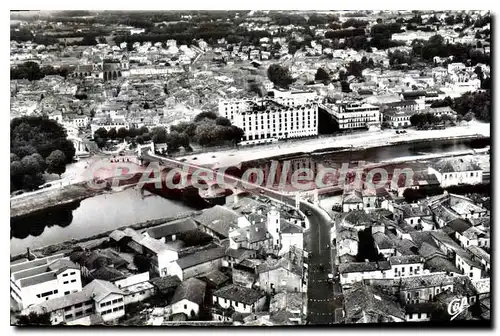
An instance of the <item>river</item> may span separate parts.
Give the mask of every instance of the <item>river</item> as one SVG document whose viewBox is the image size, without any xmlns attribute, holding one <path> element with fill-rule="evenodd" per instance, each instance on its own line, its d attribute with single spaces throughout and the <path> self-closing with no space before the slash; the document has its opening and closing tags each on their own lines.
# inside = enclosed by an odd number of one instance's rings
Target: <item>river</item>
<svg viewBox="0 0 500 336">
<path fill-rule="evenodd" d="M 36 248 L 74 239 L 81 239 L 120 227 L 159 218 L 172 216 L 195 210 L 182 202 L 168 199 L 144 191 L 144 195 L 150 195 L 143 198 L 137 189 L 128 189 L 117 193 L 92 197 L 79 202 L 44 211 L 12 220 L 11 225 L 11 255 L 15 255 L 26 251 L 27 247 Z M 308 158 L 318 163 L 333 164 L 363 160 L 369 162 L 383 161 L 396 158 L 436 153 L 442 153 L 481 148 L 485 147 L 491 143 L 489 139 L 451 140 L 403 144 L 337 153 L 317 154 Z M 270 165 L 270 160 L 258 160 L 245 163 L 244 167 L 260 167 Z"/>
<path fill-rule="evenodd" d="M 32 249 L 74 239 L 81 239 L 120 227 L 159 218 L 168 217 L 196 210 L 179 201 L 171 200 L 152 194 L 147 191 L 142 193 L 134 188 L 111 194 L 100 195 L 67 205 L 61 206 L 11 220 L 11 255 L 16 255 L 26 251 L 27 246 Z"/>
</svg>

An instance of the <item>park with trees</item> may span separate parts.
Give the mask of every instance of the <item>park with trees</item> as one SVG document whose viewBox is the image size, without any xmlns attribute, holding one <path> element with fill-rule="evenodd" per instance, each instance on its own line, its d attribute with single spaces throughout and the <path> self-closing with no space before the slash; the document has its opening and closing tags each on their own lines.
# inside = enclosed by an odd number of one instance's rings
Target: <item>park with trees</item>
<svg viewBox="0 0 500 336">
<path fill-rule="evenodd" d="M 63 127 L 55 121 L 51 120 L 46 117 L 22 117 L 13 119 L 10 126 L 11 137 L 10 154 L 11 191 L 20 190 L 34 190 L 44 183 L 43 172 L 52 173 L 60 175 L 64 173 L 66 165 L 72 161 L 75 154 L 75 149 L 73 143 L 67 139 L 67 134 Z"/>
</svg>

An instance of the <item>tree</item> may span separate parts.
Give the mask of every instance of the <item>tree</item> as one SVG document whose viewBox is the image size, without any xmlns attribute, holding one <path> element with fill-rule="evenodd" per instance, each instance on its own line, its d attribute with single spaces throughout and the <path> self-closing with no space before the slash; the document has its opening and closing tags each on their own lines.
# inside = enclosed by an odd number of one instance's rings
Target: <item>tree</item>
<svg viewBox="0 0 500 336">
<path fill-rule="evenodd" d="M 117 131 L 117 136 L 118 138 L 123 140 L 123 139 L 129 135 L 129 131 L 126 128 L 122 127 Z"/>
<path fill-rule="evenodd" d="M 330 79 L 330 77 L 327 71 L 322 68 L 318 68 L 318 69 L 315 76 L 315 80 L 323 81 L 324 82 L 328 82 Z"/>
<path fill-rule="evenodd" d="M 102 127 L 98 129 L 94 132 L 94 137 L 96 137 L 96 136 L 102 139 L 107 139 L 108 137 L 108 131 L 104 128 Z"/>
<path fill-rule="evenodd" d="M 471 111 L 470 111 L 464 115 L 463 120 L 467 121 L 468 122 L 472 121 L 473 117 L 474 117 L 474 113 Z"/>
<path fill-rule="evenodd" d="M 167 143 L 167 138 L 168 140 L 166 129 L 163 127 L 156 127 L 152 129 L 150 133 L 152 141 L 155 143 Z"/>
<path fill-rule="evenodd" d="M 100 44 L 107 44 L 106 38 L 104 37 L 99 37 L 98 40 Z"/>
<path fill-rule="evenodd" d="M 204 118 L 211 119 L 215 120 L 217 118 L 217 114 L 214 112 L 208 111 L 206 112 L 202 112 L 195 116 L 194 121 L 194 122 L 198 122 L 204 119 Z"/>
<path fill-rule="evenodd" d="M 215 123 L 216 121 L 216 125 L 225 126 L 231 126 L 231 124 L 230 120 L 224 117 L 217 117 Z"/>
<path fill-rule="evenodd" d="M 48 313 L 37 314 L 36 312 L 31 312 L 27 315 L 21 315 L 19 316 L 17 321 L 19 325 L 27 326 L 30 325 L 32 326 L 37 325 L 51 325 L 50 314 Z"/>
<path fill-rule="evenodd" d="M 279 64 L 271 64 L 268 69 L 267 72 L 268 77 L 270 81 L 271 81 L 277 86 L 287 89 L 293 82 L 294 81 L 289 72 L 288 68 L 280 66 Z"/>
<path fill-rule="evenodd" d="M 55 150 L 46 158 L 47 170 L 50 173 L 54 173 L 59 175 L 59 177 L 65 172 L 66 166 L 65 167 L 66 162 L 66 158 L 64 153 L 60 150 Z"/>
<path fill-rule="evenodd" d="M 21 162 L 23 166 L 23 168 L 26 174 L 30 174 L 43 173 L 43 167 L 38 159 L 35 155 L 37 154 L 35 153 L 25 157 L 21 159 Z"/>
<path fill-rule="evenodd" d="M 113 140 L 117 138 L 117 134 L 116 127 L 115 129 L 114 127 L 109 130 L 107 135 L 109 139 Z"/>
<path fill-rule="evenodd" d="M 16 154 L 12 153 L 10 153 L 10 161 L 11 163 L 17 161 L 21 160 L 20 159 Z"/>
</svg>

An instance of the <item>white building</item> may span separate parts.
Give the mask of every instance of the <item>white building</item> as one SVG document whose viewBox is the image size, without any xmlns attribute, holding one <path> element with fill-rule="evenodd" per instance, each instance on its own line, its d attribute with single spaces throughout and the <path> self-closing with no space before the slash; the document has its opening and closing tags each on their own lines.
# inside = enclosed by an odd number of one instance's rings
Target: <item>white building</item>
<svg viewBox="0 0 500 336">
<path fill-rule="evenodd" d="M 102 128 L 106 129 L 107 132 L 113 128 L 118 131 L 118 129 L 122 128 L 129 129 L 129 127 L 130 127 L 128 122 L 123 121 L 123 122 L 103 123 L 94 123 L 90 125 L 91 127 L 91 132 L 93 137 L 97 129 Z"/>
<path fill-rule="evenodd" d="M 20 309 L 24 309 L 30 306 L 67 295 L 82 290 L 81 276 L 80 267 L 61 254 L 51 256 L 30 261 L 26 261 L 11 264 L 10 271 L 11 273 L 10 278 L 11 296 L 17 303 Z"/>
<path fill-rule="evenodd" d="M 124 296 L 124 304 L 127 305 L 131 303 L 139 302 L 144 300 L 150 297 L 154 294 L 154 287 L 149 281 L 150 277 L 148 272 L 143 272 L 145 273 L 136 274 L 120 280 L 115 281 L 114 284 L 116 286 L 123 292 Z"/>
<path fill-rule="evenodd" d="M 223 309 L 227 309 L 231 307 L 237 312 L 242 313 L 249 313 L 261 311 L 265 305 L 266 297 L 263 292 L 253 289 L 239 286 L 232 284 L 218 290 L 213 293 L 213 304 L 218 306 Z"/>
<path fill-rule="evenodd" d="M 318 134 L 318 107 L 316 103 L 312 102 L 302 105 L 303 99 L 295 99 L 291 97 L 280 97 L 273 99 L 260 99 L 233 101 L 219 101 L 219 114 L 231 120 L 233 124 L 243 129 L 245 133 L 243 140 L 240 144 L 254 144 L 272 142 L 282 139 L 296 138 L 303 137 L 314 136 Z"/>
<path fill-rule="evenodd" d="M 327 106 L 328 105 L 319 105 L 331 114 L 335 122 L 337 123 L 340 130 L 344 130 L 360 128 L 380 127 L 380 107 L 369 104 L 358 102 L 351 102 L 347 103 L 341 102 L 337 102 L 336 104 Z"/>
<path fill-rule="evenodd" d="M 68 126 L 74 127 L 77 128 L 86 128 L 88 125 L 90 120 L 88 116 L 84 115 L 70 114 L 68 114 L 64 116 L 63 121 L 63 125 L 67 127 Z"/>
<path fill-rule="evenodd" d="M 451 158 L 447 159 L 443 159 L 428 167 L 428 174 L 434 174 L 440 183 L 441 187 L 446 187 L 454 185 L 467 184 L 478 184 L 482 183 L 482 170 L 474 161 L 461 158 Z"/>
<path fill-rule="evenodd" d="M 402 128 L 411 126 L 411 122 L 410 119 L 413 114 L 415 114 L 415 111 L 409 110 L 401 110 L 391 109 L 393 110 L 388 110 L 383 113 L 385 123 L 389 125 L 389 127 L 396 128 Z"/>
<path fill-rule="evenodd" d="M 199 313 L 200 308 L 203 304 L 205 300 L 206 283 L 198 279 L 194 278 L 190 278 L 182 282 L 177 288 L 171 302 L 172 308 L 172 314 L 185 314 L 189 318 L 195 318 Z"/>
<path fill-rule="evenodd" d="M 69 294 L 65 296 L 56 298 L 31 307 L 22 312 L 27 315 L 31 312 L 40 314 L 49 312 L 52 325 L 64 323 L 70 325 L 87 325 L 91 324 L 89 317 L 92 315 L 99 315 L 104 322 L 115 320 L 125 315 L 123 292 L 110 282 L 101 280 L 94 280 L 84 287 L 82 291 Z"/>
<path fill-rule="evenodd" d="M 462 249 L 456 249 L 455 266 L 463 272 L 463 274 L 468 276 L 472 280 L 477 280 L 481 279 L 482 267 L 479 261 L 474 260 L 470 254 L 466 251 Z"/>
</svg>

